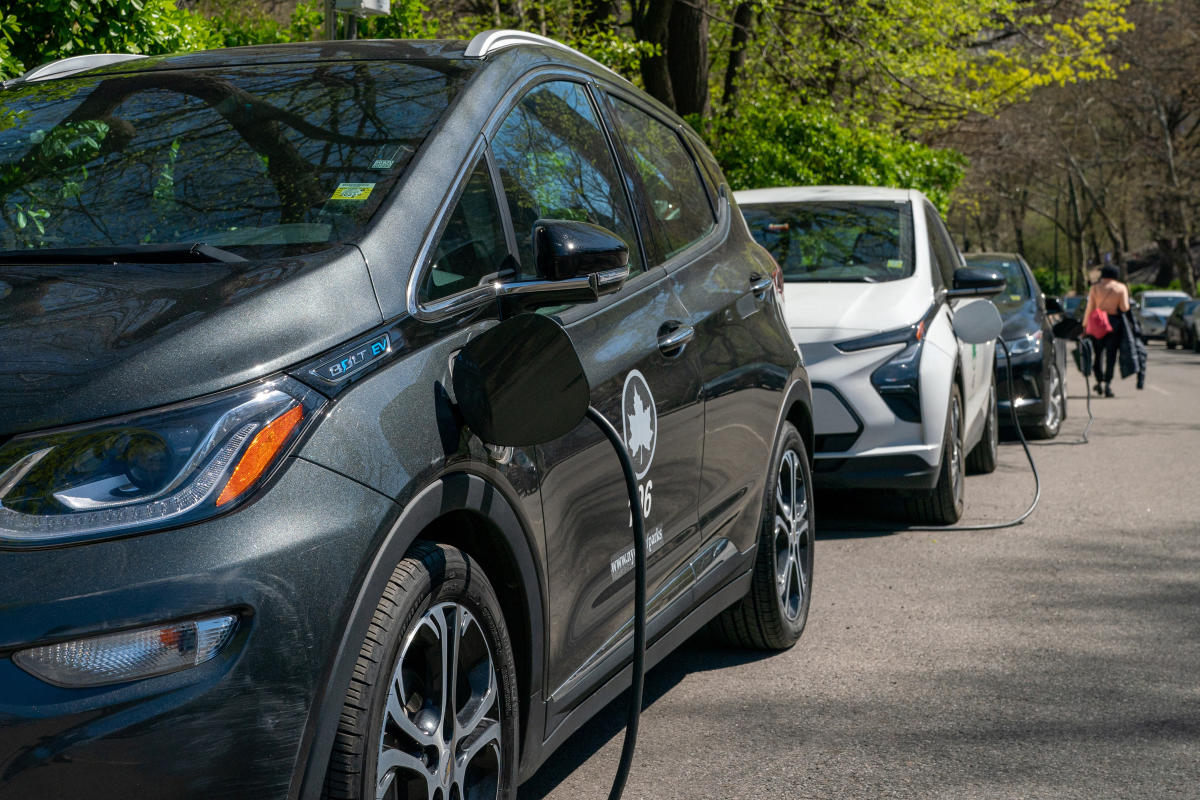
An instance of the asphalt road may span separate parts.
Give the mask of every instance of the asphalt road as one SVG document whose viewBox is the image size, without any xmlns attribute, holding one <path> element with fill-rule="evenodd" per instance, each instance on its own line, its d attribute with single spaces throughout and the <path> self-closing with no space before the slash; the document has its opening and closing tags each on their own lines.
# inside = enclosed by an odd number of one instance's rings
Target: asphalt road
<svg viewBox="0 0 1200 800">
<path fill-rule="evenodd" d="M 1093 400 L 1095 419 L 1088 446 L 1075 445 L 1086 421 L 1082 375 L 1069 376 L 1070 416 L 1057 440 L 1033 449 L 1043 480 L 1043 500 L 1032 518 L 1019 528 L 990 532 L 864 532 L 880 522 L 851 516 L 844 498 L 818 496 L 815 591 L 807 631 L 793 650 L 771 655 L 718 649 L 693 640 L 650 672 L 638 750 L 626 798 L 1200 798 L 1200 356 L 1153 345 L 1146 390 L 1135 391 L 1132 378 L 1114 386 L 1117 398 Z M 521 790 L 521 800 L 605 798 L 618 758 L 625 710 L 623 697 L 577 734 Z M 1032 481 L 1019 443 L 1004 443 L 997 473 L 967 478 L 965 522 L 996 521 L 1018 515 L 1032 495 Z"/>
</svg>

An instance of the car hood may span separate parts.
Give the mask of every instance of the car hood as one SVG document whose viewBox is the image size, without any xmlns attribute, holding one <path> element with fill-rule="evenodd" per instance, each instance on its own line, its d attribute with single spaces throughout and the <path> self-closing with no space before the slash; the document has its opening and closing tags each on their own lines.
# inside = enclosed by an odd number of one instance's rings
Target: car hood
<svg viewBox="0 0 1200 800">
<path fill-rule="evenodd" d="M 69 424 L 149 408 L 210 393 L 276 372 L 338 344 L 382 320 L 363 257 L 356 247 L 344 246 L 303 257 L 282 260 L 227 263 L 0 266 L 0 436 Z"/>
<path fill-rule="evenodd" d="M 786 317 L 794 339 L 800 343 L 837 340 L 899 328 L 916 323 L 922 318 L 933 301 L 932 288 L 928 283 L 910 278 L 878 283 L 838 283 L 790 282 L 785 284 Z"/>
<path fill-rule="evenodd" d="M 1030 300 L 1014 308 L 1008 308 L 1001 312 L 1001 316 L 1003 324 L 1001 336 L 1007 341 L 1014 340 L 1043 329 L 1038 316 L 1038 308 L 1034 302 Z"/>
</svg>

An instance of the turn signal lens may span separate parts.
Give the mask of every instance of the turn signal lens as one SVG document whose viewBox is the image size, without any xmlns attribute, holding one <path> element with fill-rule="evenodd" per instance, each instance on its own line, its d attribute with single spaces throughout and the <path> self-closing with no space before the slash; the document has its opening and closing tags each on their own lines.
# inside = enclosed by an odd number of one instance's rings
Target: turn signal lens
<svg viewBox="0 0 1200 800">
<path fill-rule="evenodd" d="M 237 498 L 259 478 L 274 460 L 276 455 L 287 441 L 290 435 L 303 418 L 304 410 L 300 405 L 296 405 L 271 422 L 256 435 L 239 462 L 228 482 L 215 503 L 219 507 Z"/>
<path fill-rule="evenodd" d="M 230 640 L 236 628 L 238 616 L 228 614 L 209 618 L 182 622 L 63 642 L 19 651 L 13 655 L 13 662 L 22 669 L 49 684 L 71 688 L 99 686 L 136 680 L 170 673 L 199 665 L 215 657 Z"/>
</svg>

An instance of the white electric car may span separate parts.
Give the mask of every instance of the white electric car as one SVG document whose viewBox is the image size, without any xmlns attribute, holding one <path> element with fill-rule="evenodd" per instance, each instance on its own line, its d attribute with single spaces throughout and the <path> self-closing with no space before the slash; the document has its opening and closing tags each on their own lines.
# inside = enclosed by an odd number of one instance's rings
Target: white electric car
<svg viewBox="0 0 1200 800">
<path fill-rule="evenodd" d="M 902 490 L 908 515 L 919 522 L 946 524 L 956 522 L 962 513 L 964 467 L 980 473 L 995 470 L 997 449 L 997 413 L 993 343 L 974 345 L 963 342 L 954 332 L 955 311 L 1003 288 L 1003 278 L 987 270 L 967 268 L 933 205 L 919 191 L 861 187 L 795 187 L 745 191 L 734 194 L 753 235 L 783 267 L 787 323 L 805 361 L 812 382 L 816 433 L 814 479 L 817 485 L 840 488 L 866 487 Z"/>
</svg>

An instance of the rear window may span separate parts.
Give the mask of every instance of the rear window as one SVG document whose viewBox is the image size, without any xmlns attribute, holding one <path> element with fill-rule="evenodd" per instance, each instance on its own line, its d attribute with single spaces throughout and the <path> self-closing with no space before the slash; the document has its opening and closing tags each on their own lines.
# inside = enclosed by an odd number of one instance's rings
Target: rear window
<svg viewBox="0 0 1200 800">
<path fill-rule="evenodd" d="M 805 202 L 755 205 L 742 205 L 741 209 L 755 239 L 773 255 L 782 268 L 785 280 L 791 282 L 878 282 L 902 279 L 912 275 L 914 270 L 913 226 L 911 209 L 908 203 L 882 202 Z"/>
<path fill-rule="evenodd" d="M 62 80 L 5 90 L 0 133 L 0 187 L 4 210 L 0 223 L 0 250 L 97 248 L 200 243 L 233 250 L 245 256 L 266 255 L 265 250 L 305 251 L 356 238 L 471 72 L 454 64 L 405 62 L 315 63 L 222 68 L 218 71 L 170 70 Z"/>
</svg>

